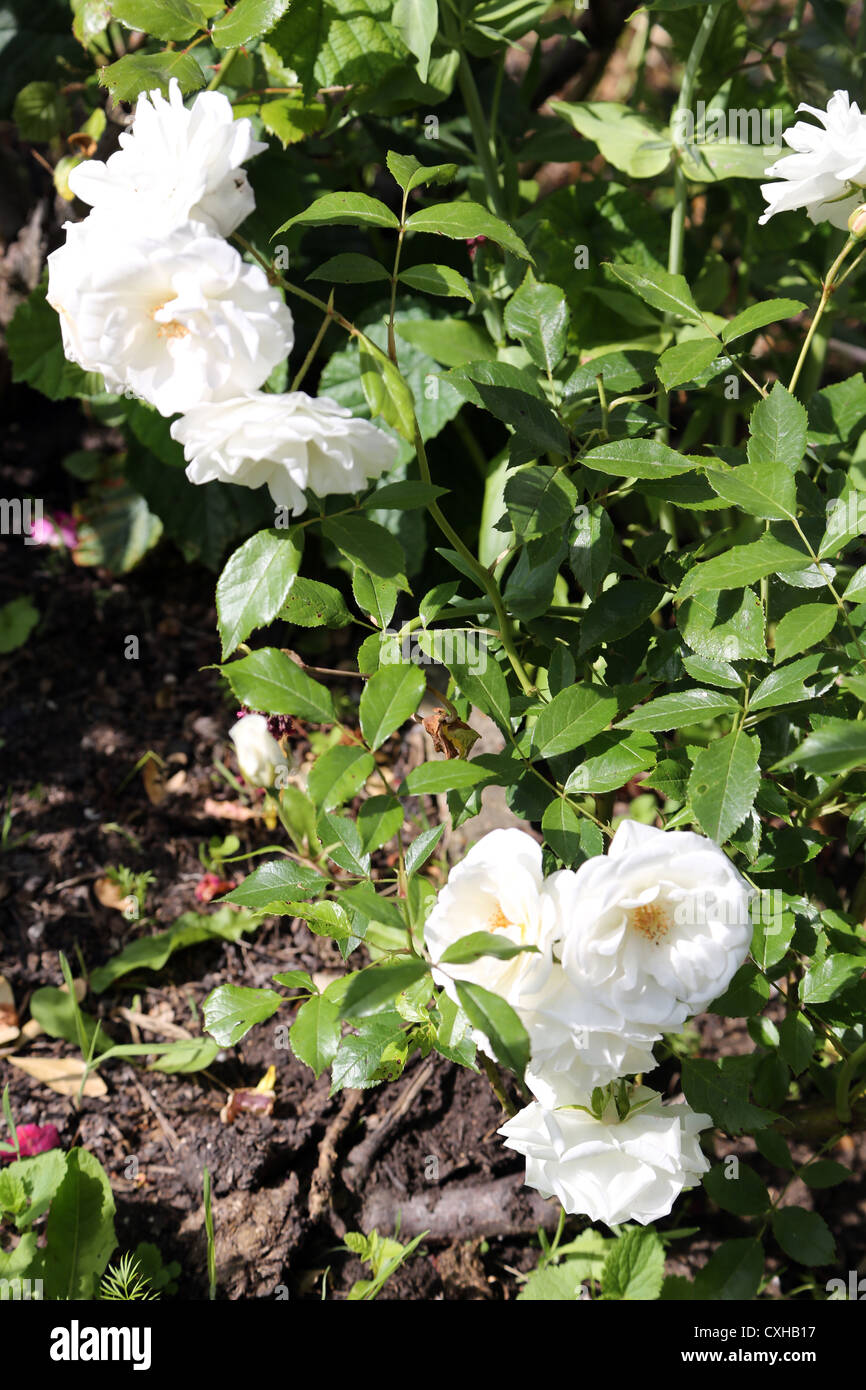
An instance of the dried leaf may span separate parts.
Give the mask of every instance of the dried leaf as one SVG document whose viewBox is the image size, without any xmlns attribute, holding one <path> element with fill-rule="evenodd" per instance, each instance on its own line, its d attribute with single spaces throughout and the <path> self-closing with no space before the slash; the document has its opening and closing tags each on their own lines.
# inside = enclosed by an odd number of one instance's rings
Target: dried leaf
<svg viewBox="0 0 866 1390">
<path fill-rule="evenodd" d="M 447 759 L 466 758 L 480 735 L 467 724 L 443 708 L 437 707 L 430 716 L 423 719 L 423 726 L 433 741 L 435 751 L 443 753 Z"/>
<path fill-rule="evenodd" d="M 141 775 L 148 798 L 153 805 L 159 805 L 164 799 L 166 795 L 165 778 L 165 772 L 150 758 L 141 768 Z"/>
<path fill-rule="evenodd" d="M 5 977 L 0 974 L 0 1046 L 12 1041 L 19 1036 L 18 1016 L 11 987 Z"/>
<path fill-rule="evenodd" d="M 208 816 L 233 821 L 245 821 L 257 818 L 257 813 L 254 809 L 235 802 L 221 801 L 211 798 L 206 798 L 203 804 L 204 813 Z"/>
<path fill-rule="evenodd" d="M 78 1094 L 87 1067 L 79 1057 L 23 1057 L 13 1056 L 6 1058 L 9 1064 L 18 1068 L 35 1080 L 62 1095 L 71 1097 Z M 100 1076 L 92 1072 L 84 1084 L 82 1094 L 90 1098 L 104 1097 L 107 1093 L 107 1086 Z"/>
</svg>

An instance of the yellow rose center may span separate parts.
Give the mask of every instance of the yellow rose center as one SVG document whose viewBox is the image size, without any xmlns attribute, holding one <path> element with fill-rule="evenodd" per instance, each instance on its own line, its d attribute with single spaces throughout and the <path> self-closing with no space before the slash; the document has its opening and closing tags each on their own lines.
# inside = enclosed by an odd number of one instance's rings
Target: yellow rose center
<svg viewBox="0 0 866 1390">
<path fill-rule="evenodd" d="M 641 905 L 631 910 L 629 915 L 631 928 L 645 937 L 648 941 L 658 944 L 666 937 L 671 927 L 671 921 L 665 908 L 656 902 Z"/>
</svg>

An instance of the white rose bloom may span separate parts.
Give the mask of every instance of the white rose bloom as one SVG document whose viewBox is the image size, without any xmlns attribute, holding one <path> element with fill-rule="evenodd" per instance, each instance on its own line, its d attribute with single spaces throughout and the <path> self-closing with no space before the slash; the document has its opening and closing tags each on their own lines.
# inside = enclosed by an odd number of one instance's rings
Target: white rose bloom
<svg viewBox="0 0 866 1390">
<path fill-rule="evenodd" d="M 219 403 L 195 406 L 171 426 L 171 435 L 183 445 L 188 464 L 187 477 L 195 484 L 217 480 L 255 488 L 266 484 L 275 503 L 298 515 L 306 509 L 305 488 L 320 496 L 356 493 L 395 463 L 398 451 L 397 441 L 368 421 L 354 416 L 328 397 L 313 398 L 302 392 L 271 394 L 253 391 Z"/>
<path fill-rule="evenodd" d="M 550 887 L 557 874 L 545 881 L 542 874 L 542 848 L 531 836 L 517 829 L 497 829 L 485 835 L 451 871 L 426 922 L 424 932 L 426 944 L 434 962 L 439 962 L 448 947 L 470 934 L 488 932 L 517 945 L 538 947 L 538 952 L 526 951 L 504 960 L 488 955 L 468 965 L 446 965 L 443 971 L 433 970 L 433 978 L 456 1001 L 455 980 L 473 982 L 502 997 L 514 1007 L 525 994 L 535 994 L 542 988 L 552 968 L 552 946 L 559 929 L 555 893 Z"/>
<path fill-rule="evenodd" d="M 621 1077 L 652 1070 L 656 1066 L 651 1044 L 660 1039 L 661 1033 L 627 1024 L 611 1011 L 593 991 L 576 987 L 559 964 L 554 964 L 542 990 L 536 995 L 522 995 L 518 1012 L 530 1037 L 531 1061 L 526 1073 L 526 1082 L 533 1095 L 546 1106 L 581 1104 L 593 1089 Z"/>
<path fill-rule="evenodd" d="M 559 949 L 564 969 L 578 990 L 589 990 L 631 1028 L 674 1029 L 723 993 L 748 953 L 752 934 L 749 905 L 752 890 L 716 843 L 692 832 L 667 832 L 627 820 L 619 826 L 607 855 L 591 858 L 559 885 L 559 894 L 571 902 L 560 914 L 565 926 Z"/>
<path fill-rule="evenodd" d="M 812 223 L 828 222 L 839 228 L 846 228 L 849 215 L 864 199 L 858 190 L 866 183 L 866 117 L 845 91 L 837 90 L 829 101 L 826 112 L 802 103 L 797 109 L 814 115 L 821 124 L 799 121 L 783 133 L 783 138 L 793 151 L 768 168 L 765 173 L 782 181 L 761 185 L 761 191 L 768 205 L 766 212 L 759 220 L 762 225 L 778 212 L 805 208 Z"/>
<path fill-rule="evenodd" d="M 546 1198 L 556 1196 L 568 1214 L 580 1214 L 613 1227 L 632 1220 L 644 1226 L 668 1214 L 680 1192 L 697 1185 L 709 1165 L 700 1148 L 698 1133 L 713 1124 L 710 1116 L 694 1112 L 686 1103 L 663 1103 L 659 1095 L 645 1087 L 634 1088 L 629 1099 L 634 1107 L 621 1122 L 612 1101 L 599 1120 L 583 1109 L 548 1109 L 535 1101 L 506 1122 L 498 1132 L 505 1136 L 506 1146 L 526 1156 L 526 1183 Z"/>
<path fill-rule="evenodd" d="M 245 264 L 237 251 L 222 239 L 211 236 L 200 224 L 188 223 L 159 240 L 118 233 L 108 222 L 91 217 L 78 224 L 67 224 L 67 243 L 49 257 L 48 300 L 59 313 L 66 356 L 86 370 L 101 372 L 110 390 L 129 388 L 167 416 L 213 400 L 258 388 L 293 347 L 293 316 L 260 267 Z"/>
<path fill-rule="evenodd" d="M 120 149 L 105 162 L 90 159 L 78 165 L 68 177 L 73 194 L 94 208 L 97 216 L 125 220 L 132 234 L 164 235 L 187 221 L 199 221 L 214 233 L 227 238 L 255 207 L 255 199 L 242 162 L 266 149 L 268 144 L 254 140 L 251 122 L 245 118 L 235 120 L 231 104 L 223 93 L 203 92 L 187 110 L 177 80 L 170 80 L 168 102 L 158 89 L 139 96 L 133 126 L 119 137 Z"/>
<path fill-rule="evenodd" d="M 235 746 L 239 767 L 246 780 L 257 787 L 269 787 L 273 785 L 279 768 L 287 768 L 287 761 L 278 743 L 268 730 L 266 718 L 260 714 L 248 714 L 238 720 L 230 730 L 229 735 Z"/>
</svg>

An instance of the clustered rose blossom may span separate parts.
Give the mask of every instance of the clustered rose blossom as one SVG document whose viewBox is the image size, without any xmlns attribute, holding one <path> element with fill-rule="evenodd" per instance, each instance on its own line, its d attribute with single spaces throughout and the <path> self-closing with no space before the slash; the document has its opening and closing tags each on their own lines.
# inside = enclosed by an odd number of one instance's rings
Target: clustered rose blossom
<svg viewBox="0 0 866 1390">
<path fill-rule="evenodd" d="M 530 1059 L 525 1081 L 536 1099 L 501 1129 L 507 1144 L 527 1156 L 527 1183 L 548 1196 L 556 1194 L 567 1210 L 615 1225 L 629 1218 L 644 1223 L 667 1213 L 679 1192 L 695 1184 L 707 1166 L 696 1137 L 712 1120 L 681 1102 L 669 1104 L 643 1086 L 626 1091 L 627 1111 L 609 1098 L 601 1114 L 593 1093 L 654 1067 L 653 1044 L 723 993 L 746 956 L 751 939 L 750 889 L 718 845 L 690 831 L 664 831 L 628 820 L 619 826 L 607 855 L 588 859 L 579 868 L 542 876 L 542 849 L 532 837 L 516 829 L 494 831 L 482 838 L 451 873 L 427 920 L 424 937 L 434 961 L 434 979 L 457 1001 L 457 981 L 471 982 L 503 997 L 515 1010 L 529 1035 Z M 481 931 L 527 949 L 511 957 L 483 956 L 467 965 L 439 964 L 447 949 L 462 938 Z M 490 1053 L 489 1039 L 476 1030 L 477 1045 Z"/>
<path fill-rule="evenodd" d="M 356 492 L 395 464 L 398 446 L 390 436 L 326 398 L 316 399 L 301 392 L 268 393 L 260 389 L 294 347 L 293 315 L 260 266 L 247 264 L 226 239 L 256 206 L 243 163 L 267 147 L 254 139 L 250 120 L 236 118 L 224 94 L 205 91 L 186 108 L 177 80 L 171 79 L 168 100 L 158 90 L 140 95 L 132 128 L 119 137 L 120 149 L 105 162 L 89 160 L 74 169 L 69 186 L 93 210 L 83 222 L 66 225 L 66 243 L 49 257 L 48 300 L 59 314 L 65 355 L 85 370 L 102 374 L 109 389 L 139 396 L 166 417 L 179 414 L 171 433 L 183 444 L 192 483 L 217 480 L 255 488 L 267 485 L 276 504 L 296 514 L 305 510 L 307 489 L 318 495 Z"/>
<path fill-rule="evenodd" d="M 804 103 L 797 108 L 815 117 L 820 125 L 800 120 L 782 134 L 791 152 L 765 170 L 766 174 L 780 181 L 760 186 L 768 208 L 759 220 L 763 224 L 779 212 L 805 208 L 812 223 L 830 222 L 833 226 L 845 229 L 851 214 L 863 202 L 866 185 L 866 116 L 844 90 L 836 90 L 829 101 L 825 112 Z"/>
</svg>

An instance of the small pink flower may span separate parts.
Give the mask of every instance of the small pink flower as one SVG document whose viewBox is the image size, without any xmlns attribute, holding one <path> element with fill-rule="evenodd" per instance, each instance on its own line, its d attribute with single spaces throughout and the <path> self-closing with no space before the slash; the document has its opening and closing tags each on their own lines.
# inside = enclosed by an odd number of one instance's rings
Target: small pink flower
<svg viewBox="0 0 866 1390">
<path fill-rule="evenodd" d="M 31 544 L 44 545 L 54 548 L 64 546 L 71 550 L 78 546 L 78 539 L 75 519 L 69 513 L 58 511 L 51 517 L 38 516 L 34 520 L 29 533 Z"/>
<path fill-rule="evenodd" d="M 21 1158 L 32 1157 L 47 1151 L 60 1147 L 60 1136 L 57 1128 L 52 1122 L 44 1125 L 26 1124 L 17 1126 L 17 1136 Z M 0 1146 L 0 1161 L 14 1161 L 16 1157 L 14 1149 Z"/>
<path fill-rule="evenodd" d="M 231 891 L 236 885 L 233 881 L 220 878 L 217 874 L 208 872 L 200 879 L 195 888 L 195 897 L 199 902 L 209 903 L 217 896 Z"/>
</svg>

